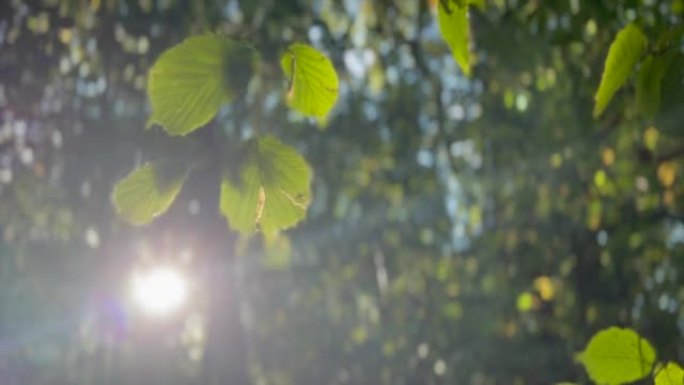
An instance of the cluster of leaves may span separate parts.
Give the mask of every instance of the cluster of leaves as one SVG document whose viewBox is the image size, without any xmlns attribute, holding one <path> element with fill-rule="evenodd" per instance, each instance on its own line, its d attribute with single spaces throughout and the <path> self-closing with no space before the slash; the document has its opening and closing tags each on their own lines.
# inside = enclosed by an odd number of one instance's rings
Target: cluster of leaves
<svg viewBox="0 0 684 385">
<path fill-rule="evenodd" d="M 222 36 L 207 34 L 189 38 L 179 45 L 168 50 L 161 55 L 149 72 L 147 90 L 153 111 L 146 126 L 161 125 L 170 136 L 185 136 L 210 122 L 224 104 L 229 103 L 248 89 L 250 79 L 261 68 L 261 57 L 254 47 Z M 304 218 L 310 201 L 311 167 L 295 149 L 280 142 L 273 136 L 250 138 L 245 146 L 246 152 L 241 157 L 239 165 L 227 165 L 221 183 L 220 210 L 227 218 L 231 228 L 247 235 L 258 229 L 270 240 L 282 230 L 291 227 Z M 194 165 L 161 160 L 145 164 L 133 171 L 116 185 L 113 192 L 113 203 L 118 213 L 130 223 L 138 225 L 146 224 L 169 209 Z M 305 115 L 316 119 L 321 126 L 325 126 L 328 115 L 338 98 L 339 78 L 331 62 L 324 54 L 307 44 L 293 43 L 280 58 L 280 66 L 289 84 L 286 96 L 287 105 Z M 485 8 L 482 0 L 441 0 L 438 6 L 437 18 L 443 38 L 452 50 L 454 58 L 465 75 L 471 76 L 473 62 L 468 11 L 470 4 Z"/>
<path fill-rule="evenodd" d="M 577 355 L 578 361 L 582 363 L 592 380 L 597 384 L 612 385 L 618 385 L 635 382 L 651 375 L 656 385 L 679 385 L 684 384 L 684 371 L 679 364 L 674 362 L 658 363 L 655 349 L 648 341 L 632 329 L 612 327 L 598 332 L 591 338 L 584 351 Z"/>
<path fill-rule="evenodd" d="M 225 103 L 230 103 L 247 89 L 250 79 L 260 68 L 260 56 L 252 46 L 220 36 L 208 34 L 189 38 L 179 45 L 168 50 L 161 55 L 149 72 L 147 90 L 153 111 L 147 126 L 160 124 L 168 134 L 174 136 L 185 136 L 210 122 Z M 311 167 L 295 149 L 282 143 L 271 135 L 251 137 L 246 143 L 237 164 L 225 164 L 221 186 L 220 208 L 233 229 L 247 236 L 258 228 L 269 238 L 276 236 L 280 230 L 289 228 L 304 218 L 310 201 Z M 180 191 L 192 165 L 162 160 L 145 164 L 133 171 L 116 185 L 113 192 L 113 202 L 120 215 L 133 224 L 146 224 L 169 208 Z M 296 43 L 289 46 L 279 62 L 289 84 L 285 100 L 295 110 L 324 122 L 338 98 L 338 76 L 330 60 L 310 45 Z"/>
<path fill-rule="evenodd" d="M 681 69 L 682 54 L 678 51 L 680 38 L 684 32 L 684 27 L 674 27 L 666 30 L 654 41 L 648 39 L 640 27 L 634 24 L 627 24 L 616 36 L 610 47 L 605 63 L 603 74 L 599 87 L 595 95 L 594 117 L 599 117 L 604 111 L 618 90 L 623 87 L 634 72 L 636 65 L 638 69 L 635 81 L 635 89 L 638 108 L 641 114 L 648 119 L 653 119 L 658 113 L 664 92 L 666 99 L 673 91 L 671 81 L 668 87 L 662 87 L 664 78 L 678 79 Z M 677 87 L 676 80 L 673 87 Z"/>
<path fill-rule="evenodd" d="M 626 22 L 624 11 L 634 12 L 643 32 L 655 31 L 681 17 L 652 2 L 516 2 L 489 1 L 487 12 L 453 12 L 469 5 L 469 1 L 432 1 L 445 15 L 464 15 L 461 25 L 440 23 L 440 28 L 471 32 L 467 22 L 477 26 L 479 78 L 465 83 L 482 93 L 464 95 L 451 85 L 462 81 L 447 57 L 430 57 L 429 25 L 417 30 L 426 44 L 409 53 L 402 49 L 414 39 L 420 1 L 365 2 L 362 11 L 398 17 L 358 17 L 339 2 L 323 1 L 313 31 L 324 25 L 323 44 L 335 50 L 331 57 L 341 57 L 359 46 L 348 42 L 354 31 L 371 32 L 363 47 L 378 56 L 366 81 L 349 99 L 349 109 L 330 122 L 330 135 L 306 135 L 299 144 L 317 170 L 317 183 L 330 193 L 317 196 L 315 215 L 292 236 L 299 250 L 290 270 L 273 273 L 255 268 L 246 281 L 254 287 L 244 301 L 257 310 L 253 342 L 255 364 L 272 383 L 400 383 L 404 382 L 547 383 L 576 376 L 565 347 L 583 343 L 588 328 L 619 323 L 638 323 L 661 355 L 670 357 L 679 340 L 675 321 L 682 316 L 661 307 L 661 299 L 681 301 L 681 274 L 671 276 L 683 259 L 662 240 L 667 233 L 660 218 L 674 213 L 681 199 L 681 167 L 676 159 L 654 166 L 647 155 L 664 156 L 678 144 L 658 126 L 635 125 L 633 109 L 619 107 L 631 98 L 614 97 L 609 119 L 599 125 L 591 121 L 591 99 L 598 81 L 586 81 L 603 60 L 611 37 Z M 226 165 L 228 192 L 240 200 L 245 190 L 247 227 L 264 229 L 269 198 L 251 183 L 253 171 L 236 167 L 271 151 L 270 136 L 243 143 L 238 161 Z M 167 158 L 148 164 L 160 185 L 145 195 L 160 203 L 150 211 L 162 213 L 182 188 L 189 194 L 190 168 L 183 160 L 172 165 Z M 132 15 L 119 17 L 127 31 L 140 34 L 128 24 L 162 25 L 162 38 L 150 38 L 150 57 L 142 56 L 129 80 L 144 89 L 144 75 L 156 51 L 188 33 L 175 18 L 169 22 L 157 13 L 133 22 Z M 280 40 L 290 26 L 298 37 L 310 27 L 312 17 L 305 11 L 301 25 L 291 18 L 276 19 L 266 10 L 260 43 Z M 450 249 L 454 227 L 448 220 L 442 198 L 454 198 L 455 179 L 463 185 L 454 216 L 466 217 L 465 235 L 472 237 L 468 248 Z M 110 55 L 103 66 L 115 74 L 127 68 L 127 59 L 104 39 L 115 32 L 98 22 L 97 47 Z M 68 167 L 78 185 L 106 160 L 106 175 L 118 176 L 130 157 L 108 158 L 78 161 L 89 175 Z M 86 133 L 117 133 L 129 156 L 137 146 L 120 115 L 105 130 L 86 130 L 96 123 L 85 122 Z M 259 3 L 239 1 L 246 25 L 253 21 L 249 8 L 286 10 L 305 1 Z M 140 96 L 121 98 L 122 84 L 108 79 L 106 109 L 122 100 L 141 109 Z M 441 70 L 426 73 L 402 64 L 407 56 Z M 442 107 L 449 113 L 436 131 L 426 124 Z M 471 144 L 470 153 L 485 161 L 471 163 L 456 151 L 462 143 Z M 298 134 L 296 123 L 277 135 L 283 141 Z M 240 81 L 226 98 L 238 105 Z M 595 133 L 615 118 L 618 122 L 609 134 Z M 172 9 L 185 16 L 189 2 L 176 2 Z M 297 188 L 279 197 L 307 199 Z M 101 152 L 110 150 L 111 137 L 104 135 Z M 300 274 L 302 259 L 316 262 Z M 514 294 L 525 290 L 516 312 Z M 653 277 L 667 268 L 663 284 Z M 135 127 L 142 126 L 147 116 L 136 116 Z M 226 2 L 209 0 L 201 3 L 224 6 Z M 682 83 L 662 80 L 662 88 Z M 398 68 L 402 76 L 397 80 L 389 76 Z M 46 61 L 22 60 L 23 66 Z M 367 110 L 375 111 L 376 118 L 364 117 Z M 18 302 L 8 294 L 8 307 Z M 84 46 L 91 34 L 79 37 Z M 634 150 L 644 146 L 647 157 Z M 468 55 L 470 69 L 476 60 Z"/>
</svg>

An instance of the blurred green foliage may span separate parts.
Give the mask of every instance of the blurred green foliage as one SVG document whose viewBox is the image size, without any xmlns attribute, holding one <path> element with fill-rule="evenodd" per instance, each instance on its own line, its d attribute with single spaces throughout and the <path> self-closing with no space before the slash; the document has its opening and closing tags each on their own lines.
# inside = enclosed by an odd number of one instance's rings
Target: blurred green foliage
<svg viewBox="0 0 684 385">
<path fill-rule="evenodd" d="M 587 384 L 589 376 L 573 359 L 597 331 L 615 325 L 630 326 L 651 343 L 660 362 L 682 362 L 684 319 L 681 267 L 684 236 L 682 217 L 682 52 L 680 27 L 684 8 L 682 0 L 548 1 L 494 0 L 468 10 L 473 76 L 465 77 L 440 33 L 437 16 L 441 1 L 223 0 L 11 0 L 0 3 L 0 222 L 3 239 L 0 257 L 0 371 L 6 384 L 225 384 L 225 373 L 247 372 L 239 384 L 544 384 L 568 381 Z M 208 32 L 246 40 L 261 54 L 260 74 L 239 99 L 219 109 L 208 126 L 179 139 L 143 129 L 150 113 L 145 92 L 148 72 L 161 53 L 191 36 Z M 266 250 L 258 238 L 244 247 L 244 258 L 234 258 L 237 236 L 229 230 L 218 209 L 223 164 L 239 163 L 242 146 L 231 138 L 251 139 L 257 134 L 272 134 L 304 155 L 314 170 L 308 218 Z M 129 269 L 139 260 L 177 259 L 201 277 L 195 304 L 173 320 L 158 324 L 133 315 L 118 300 Z M 201 160 L 167 214 L 146 228 L 132 228 L 117 218 L 109 197 L 114 183 L 144 162 L 165 159 Z M 280 73 L 279 58 L 293 42 L 306 42 L 329 57 L 339 76 L 339 97 L 323 131 L 286 105 L 287 82 Z M 626 25 L 636 25 L 648 39 L 647 55 L 676 52 L 663 74 L 639 75 L 650 67 L 648 56 L 635 65 L 598 120 L 592 114 L 611 45 Z M 655 382 L 672 369 L 669 364 L 656 373 Z M 231 307 L 239 309 L 239 318 L 225 318 Z M 653 93 L 660 95 L 660 108 L 652 108 Z M 237 334 L 242 343 L 228 344 Z"/>
</svg>

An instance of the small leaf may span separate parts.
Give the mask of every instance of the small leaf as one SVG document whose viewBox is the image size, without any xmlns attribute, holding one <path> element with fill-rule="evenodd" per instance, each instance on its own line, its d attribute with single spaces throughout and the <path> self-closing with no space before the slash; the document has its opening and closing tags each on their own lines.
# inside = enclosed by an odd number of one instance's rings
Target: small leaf
<svg viewBox="0 0 684 385">
<path fill-rule="evenodd" d="M 637 104 L 641 112 L 648 118 L 654 118 L 658 111 L 660 106 L 661 94 L 661 84 L 669 66 L 674 58 L 675 52 L 656 57 L 649 55 L 643 60 L 636 81 L 636 90 Z"/>
<path fill-rule="evenodd" d="M 289 88 L 286 99 L 289 106 L 305 115 L 317 118 L 321 122 L 325 122 L 327 116 L 334 105 L 338 97 L 339 80 L 336 72 L 330 60 L 315 48 L 305 44 L 296 43 L 289 46 L 280 61 L 281 67 L 289 82 Z"/>
<path fill-rule="evenodd" d="M 631 382 L 641 379 L 650 373 L 656 358 L 656 354 L 650 343 L 631 329 L 624 329 L 616 327 L 611 327 L 595 334 L 588 344 L 584 352 L 580 353 L 579 360 L 583 364 L 592 380 L 598 384 L 611 385 L 617 385 Z"/>
<path fill-rule="evenodd" d="M 449 46 L 456 62 L 460 67 L 466 76 L 471 76 L 471 70 L 472 59 L 470 51 L 470 30 L 467 5 L 462 6 L 455 2 L 448 4 L 448 1 L 440 1 L 438 7 L 438 21 L 442 37 Z"/>
<path fill-rule="evenodd" d="M 222 181 L 221 188 L 220 209 L 229 222 L 230 227 L 246 236 L 259 227 L 267 238 L 275 237 L 279 231 L 291 227 L 305 217 L 310 198 L 310 186 L 312 175 L 310 167 L 306 161 L 295 149 L 280 142 L 272 136 L 265 136 L 249 142 L 248 152 L 244 161 L 240 166 L 237 175 L 226 173 Z"/>
<path fill-rule="evenodd" d="M 148 76 L 148 92 L 153 112 L 147 125 L 160 124 L 171 135 L 185 135 L 208 123 L 215 115 L 223 103 L 229 102 L 237 91 L 236 87 L 251 77 L 250 68 L 255 58 L 253 49 L 220 36 L 209 34 L 187 38 L 183 43 L 164 52 L 155 63 Z"/>
<path fill-rule="evenodd" d="M 665 367 L 660 367 L 655 377 L 655 385 L 684 385 L 684 370 L 676 363 L 672 362 L 668 362 Z"/>
<path fill-rule="evenodd" d="M 116 184 L 113 191 L 112 198 L 117 213 L 130 223 L 137 225 L 147 224 L 159 215 L 167 211 L 180 191 L 187 175 L 187 170 L 179 171 L 177 167 L 173 168 L 167 163 L 146 163 L 138 169 L 134 170 Z"/>
<path fill-rule="evenodd" d="M 615 94 L 624 84 L 631 74 L 634 68 L 646 46 L 647 42 L 646 38 L 640 29 L 633 24 L 629 24 L 619 32 L 610 47 L 599 87 L 595 95 L 594 117 L 599 117 L 603 112 Z"/>
</svg>

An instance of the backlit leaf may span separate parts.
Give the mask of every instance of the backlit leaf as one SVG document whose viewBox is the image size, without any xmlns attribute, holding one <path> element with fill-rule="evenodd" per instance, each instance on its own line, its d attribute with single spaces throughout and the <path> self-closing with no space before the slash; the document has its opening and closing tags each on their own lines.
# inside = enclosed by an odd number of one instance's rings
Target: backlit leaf
<svg viewBox="0 0 684 385">
<path fill-rule="evenodd" d="M 289 88 L 286 99 L 289 106 L 305 115 L 317 118 L 320 122 L 324 122 L 328 114 L 333 107 L 338 97 L 339 79 L 331 61 L 323 54 L 309 45 L 297 43 L 289 46 L 280 61 L 281 67 L 289 82 Z"/>
<path fill-rule="evenodd" d="M 456 62 L 467 77 L 471 75 L 472 58 L 470 51 L 470 31 L 467 5 L 462 6 L 454 1 L 450 2 L 448 1 L 440 1 L 438 7 L 438 21 L 442 37 L 449 46 Z"/>
<path fill-rule="evenodd" d="M 656 359 L 656 354 L 650 343 L 639 335 L 634 330 L 615 327 L 611 327 L 595 334 L 588 344 L 584 352 L 579 354 L 579 360 L 583 364 L 592 380 L 598 384 L 617 385 L 632 382 L 647 376 L 650 372 Z"/>
<path fill-rule="evenodd" d="M 250 70 L 254 56 L 251 48 L 220 36 L 209 34 L 187 38 L 183 43 L 164 52 L 155 63 L 149 73 L 147 90 L 152 106 L 152 114 L 147 125 L 160 124 L 171 135 L 185 135 L 208 123 L 215 115 L 222 104 L 231 100 L 238 85 L 251 77 Z"/>
<path fill-rule="evenodd" d="M 222 181 L 221 188 L 220 209 L 229 222 L 230 227 L 246 235 L 258 228 L 269 238 L 274 236 L 281 230 L 291 227 L 305 217 L 310 198 L 310 186 L 312 175 L 310 167 L 306 161 L 295 149 L 280 142 L 272 136 L 265 136 L 250 141 L 245 161 L 239 166 L 239 172 L 233 175 L 227 172 Z"/>
<path fill-rule="evenodd" d="M 119 215 L 132 224 L 139 225 L 151 222 L 154 218 L 168 210 L 180 191 L 188 171 L 175 169 L 166 163 L 146 163 L 138 169 L 134 170 L 116 184 L 113 191 L 112 198 L 115 208 Z"/>
<path fill-rule="evenodd" d="M 631 74 L 646 46 L 647 41 L 645 36 L 639 28 L 633 24 L 629 24 L 619 32 L 610 46 L 600 84 L 595 96 L 594 117 L 600 116 L 615 94 L 624 84 Z"/>
<path fill-rule="evenodd" d="M 659 368 L 655 377 L 655 385 L 684 385 L 684 370 L 676 363 L 672 362 L 668 362 L 666 366 Z"/>
</svg>

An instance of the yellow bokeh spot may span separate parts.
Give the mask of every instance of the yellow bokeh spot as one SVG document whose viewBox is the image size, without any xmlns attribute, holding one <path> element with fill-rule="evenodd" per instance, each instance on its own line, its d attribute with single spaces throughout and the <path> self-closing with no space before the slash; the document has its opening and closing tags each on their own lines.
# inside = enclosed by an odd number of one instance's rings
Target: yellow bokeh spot
<svg viewBox="0 0 684 385">
<path fill-rule="evenodd" d="M 59 31 L 59 40 L 65 45 L 70 43 L 72 39 L 73 34 L 71 29 L 69 28 L 61 28 Z"/>
<path fill-rule="evenodd" d="M 667 188 L 671 187 L 674 183 L 676 177 L 677 167 L 675 163 L 670 161 L 667 161 L 660 164 L 657 169 L 657 175 L 658 179 L 662 186 Z"/>
<path fill-rule="evenodd" d="M 535 279 L 533 284 L 535 289 L 536 289 L 543 300 L 548 301 L 552 300 L 555 295 L 555 291 L 552 279 L 547 276 L 540 276 Z"/>
<path fill-rule="evenodd" d="M 616 156 L 615 152 L 612 148 L 608 147 L 609 148 L 604 148 L 602 151 L 602 159 L 603 163 L 606 167 L 610 167 L 615 161 Z"/>
<path fill-rule="evenodd" d="M 594 182 L 596 186 L 600 188 L 604 186 L 606 186 L 605 185 L 607 181 L 607 176 L 604 170 L 597 170 L 594 176 Z"/>
<path fill-rule="evenodd" d="M 518 327 L 516 323 L 511 321 L 505 324 L 503 330 L 503 334 L 507 337 L 511 338 L 515 336 L 518 332 Z"/>
<path fill-rule="evenodd" d="M 351 336 L 352 340 L 357 344 L 363 344 L 367 339 L 367 334 L 366 330 L 362 327 L 357 327 L 352 331 Z"/>
<path fill-rule="evenodd" d="M 595 20 L 591 19 L 586 23 L 585 30 L 588 37 L 591 37 L 595 35 L 597 31 L 597 24 Z"/>
<path fill-rule="evenodd" d="M 651 151 L 655 150 L 659 137 L 659 133 L 655 126 L 651 126 L 645 130 L 643 137 L 643 141 L 647 149 L 651 150 Z"/>
<path fill-rule="evenodd" d="M 559 153 L 555 153 L 551 156 L 550 161 L 550 163 L 553 168 L 558 168 L 562 165 L 563 161 L 562 155 Z"/>
<path fill-rule="evenodd" d="M 598 318 L 598 311 L 597 307 L 592 305 L 586 309 L 585 317 L 587 322 L 592 323 Z"/>
</svg>

